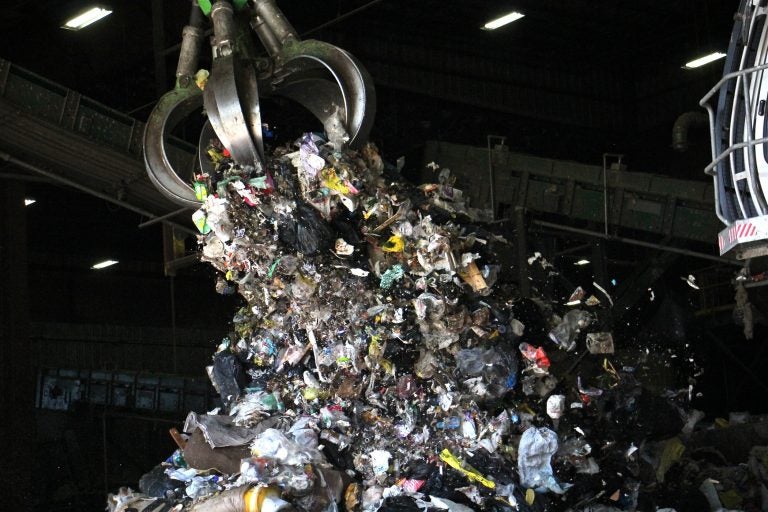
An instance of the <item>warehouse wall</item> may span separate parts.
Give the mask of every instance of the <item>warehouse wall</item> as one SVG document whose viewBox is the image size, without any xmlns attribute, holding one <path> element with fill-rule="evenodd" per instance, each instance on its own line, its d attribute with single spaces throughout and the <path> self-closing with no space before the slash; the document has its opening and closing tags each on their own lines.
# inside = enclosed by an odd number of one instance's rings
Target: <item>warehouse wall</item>
<svg viewBox="0 0 768 512">
<path fill-rule="evenodd" d="M 175 327 L 171 304 L 171 280 L 163 275 L 158 265 L 142 265 L 125 262 L 119 267 L 100 272 L 84 269 L 73 260 L 40 265 L 33 263 L 30 275 L 31 331 L 30 355 L 38 367 L 116 369 L 200 375 L 210 358 L 211 350 L 227 333 L 227 324 L 236 306 L 237 299 L 216 294 L 214 290 L 212 272 L 201 265 L 183 272 L 174 279 Z"/>
</svg>

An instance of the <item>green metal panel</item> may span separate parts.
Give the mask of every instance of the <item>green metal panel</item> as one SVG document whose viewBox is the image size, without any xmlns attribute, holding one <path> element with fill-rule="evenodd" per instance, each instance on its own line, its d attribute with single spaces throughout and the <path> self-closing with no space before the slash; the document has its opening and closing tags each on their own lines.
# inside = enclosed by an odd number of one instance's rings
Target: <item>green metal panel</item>
<svg viewBox="0 0 768 512">
<path fill-rule="evenodd" d="M 102 106 L 83 97 L 78 111 L 75 123 L 75 130 L 95 140 L 115 149 L 127 151 L 133 127 L 130 118 L 121 119 L 114 115 L 109 115 Z"/>
<path fill-rule="evenodd" d="M 602 169 L 595 166 L 576 163 L 575 162 L 554 160 L 552 164 L 553 172 L 552 174 L 563 179 L 573 179 L 584 182 L 597 183 L 602 183 Z"/>
<path fill-rule="evenodd" d="M 619 224 L 630 228 L 648 231 L 660 231 L 662 227 L 664 208 L 664 203 L 659 201 L 645 198 L 635 195 L 624 195 Z"/>
<path fill-rule="evenodd" d="M 641 191 L 647 191 L 650 187 L 652 176 L 647 174 L 615 171 L 609 171 L 607 174 L 607 182 L 609 188 L 618 187 L 628 190 Z"/>
<path fill-rule="evenodd" d="M 64 106 L 67 90 L 61 87 L 55 86 L 30 73 L 19 73 L 19 68 L 14 67 L 8 77 L 5 88 L 4 98 L 24 110 L 50 122 L 58 123 Z"/>
<path fill-rule="evenodd" d="M 537 180 L 530 180 L 528 184 L 528 192 L 526 198 L 526 206 L 530 208 L 534 208 L 539 211 L 550 213 L 558 213 L 560 206 L 560 200 L 562 192 L 558 193 L 558 185 L 554 183 Z"/>
<path fill-rule="evenodd" d="M 520 185 L 520 178 L 513 175 L 505 175 L 502 177 L 497 176 L 496 201 L 500 203 L 512 204 L 513 203 Z M 488 197 L 487 192 L 485 197 Z M 483 205 L 481 201 L 480 205 Z"/>
<path fill-rule="evenodd" d="M 691 238 L 706 242 L 712 242 L 716 239 L 710 233 L 717 233 L 721 226 L 718 219 L 707 210 L 687 206 L 683 205 L 676 208 L 672 231 L 672 235 L 684 238 Z"/>
<path fill-rule="evenodd" d="M 509 153 L 507 160 L 508 166 L 518 172 L 526 170 L 532 173 L 547 175 L 551 174 L 552 166 L 552 161 L 548 159 L 517 153 Z"/>
<path fill-rule="evenodd" d="M 602 221 L 604 217 L 603 212 L 603 206 L 604 200 L 602 191 L 598 191 L 576 186 L 574 190 L 572 217 L 584 220 L 593 221 Z"/>
</svg>

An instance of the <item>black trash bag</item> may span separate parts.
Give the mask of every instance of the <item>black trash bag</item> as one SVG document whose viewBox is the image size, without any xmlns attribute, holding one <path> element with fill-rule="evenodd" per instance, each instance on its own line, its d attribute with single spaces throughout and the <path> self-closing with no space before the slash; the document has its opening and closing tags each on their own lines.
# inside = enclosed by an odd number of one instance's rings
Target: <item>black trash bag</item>
<svg viewBox="0 0 768 512">
<path fill-rule="evenodd" d="M 386 359 L 392 361 L 400 371 L 399 373 L 407 372 L 407 369 L 412 369 L 419 356 L 419 352 L 415 343 L 406 344 L 396 338 L 394 338 L 387 341 L 384 356 Z M 410 340 L 413 338 L 406 338 Z"/>
<path fill-rule="evenodd" d="M 275 188 L 277 194 L 288 199 L 294 199 L 296 196 L 296 192 L 299 188 L 297 183 L 295 170 L 291 164 L 278 159 L 274 159 L 270 161 L 270 170 Z"/>
<path fill-rule="evenodd" d="M 457 503 L 472 507 L 473 505 L 465 494 L 454 489 L 469 486 L 469 481 L 465 475 L 450 467 L 446 467 L 442 474 L 438 471 L 432 471 L 420 491 L 422 493 L 426 495 L 432 495 L 450 500 Z"/>
<path fill-rule="evenodd" d="M 362 243 L 364 240 L 360 232 L 359 226 L 360 222 L 359 215 L 353 215 L 352 213 L 345 210 L 346 211 L 339 212 L 333 219 L 331 223 L 334 229 L 337 233 L 338 237 L 342 238 L 349 244 L 356 246 Z"/>
<path fill-rule="evenodd" d="M 405 496 L 386 498 L 378 511 L 381 512 L 419 512 L 424 509 L 420 509 L 412 498 Z"/>
<path fill-rule="evenodd" d="M 322 451 L 330 463 L 337 469 L 347 471 L 351 470 L 356 473 L 357 473 L 354 468 L 354 460 L 351 451 L 346 449 L 340 449 L 339 446 L 331 442 L 322 443 Z"/>
<path fill-rule="evenodd" d="M 161 464 L 154 467 L 153 469 L 141 476 L 138 484 L 140 492 L 154 498 L 171 499 L 179 496 L 183 496 L 185 487 L 184 482 L 173 479 L 166 475 L 164 466 Z"/>
<path fill-rule="evenodd" d="M 490 477 L 499 485 L 504 485 L 517 482 L 513 469 L 509 464 L 507 460 L 499 456 L 490 453 L 484 449 L 479 449 L 466 459 L 467 463 L 476 469 L 486 477 Z"/>
<path fill-rule="evenodd" d="M 298 201 L 292 216 L 281 216 L 278 225 L 278 235 L 280 240 L 294 250 L 306 255 L 312 255 L 330 248 L 334 242 L 334 233 L 330 226 L 322 218 L 317 210 L 305 202 Z"/>
<path fill-rule="evenodd" d="M 425 463 L 417 463 L 412 465 L 407 468 L 406 473 L 408 479 L 415 480 L 422 480 L 426 481 L 433 472 L 437 469 L 435 464 Z"/>
<path fill-rule="evenodd" d="M 486 512 L 519 512 L 519 508 L 515 507 L 515 508 L 497 501 L 493 501 L 488 504 L 484 506 L 483 510 Z"/>
<path fill-rule="evenodd" d="M 225 405 L 229 405 L 241 395 L 241 389 L 247 384 L 247 376 L 244 370 L 241 362 L 236 355 L 228 351 L 223 351 L 218 353 L 214 356 L 213 373 L 213 379 L 220 393 L 221 400 Z"/>
</svg>

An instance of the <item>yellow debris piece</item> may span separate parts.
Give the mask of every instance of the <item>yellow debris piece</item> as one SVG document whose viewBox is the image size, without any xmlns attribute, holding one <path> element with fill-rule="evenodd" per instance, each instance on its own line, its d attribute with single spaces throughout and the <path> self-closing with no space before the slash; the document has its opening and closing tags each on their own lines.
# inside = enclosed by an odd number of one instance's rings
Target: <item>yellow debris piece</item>
<svg viewBox="0 0 768 512">
<path fill-rule="evenodd" d="M 405 243 L 403 239 L 400 235 L 392 235 L 382 246 L 382 250 L 385 252 L 402 252 L 404 249 Z"/>
<path fill-rule="evenodd" d="M 535 493 L 533 489 L 530 488 L 526 490 L 525 497 L 526 502 L 528 505 L 532 505 L 534 503 L 535 499 Z"/>
<path fill-rule="evenodd" d="M 346 195 L 350 193 L 349 189 L 344 182 L 344 181 L 337 176 L 335 170 L 331 168 L 326 168 L 321 171 L 322 182 L 324 186 L 331 190 L 338 192 L 339 194 Z"/>
<path fill-rule="evenodd" d="M 462 473 L 471 481 L 475 481 L 491 489 L 495 488 L 495 482 L 489 480 L 477 472 L 470 470 L 464 468 L 461 461 L 447 449 L 444 449 L 439 455 L 440 459 L 451 467 Z"/>
<path fill-rule="evenodd" d="M 666 441 L 662 453 L 660 462 L 656 473 L 657 481 L 661 483 L 664 482 L 664 478 L 666 473 L 674 464 L 680 460 L 685 450 L 685 447 L 678 437 L 674 437 Z"/>
</svg>

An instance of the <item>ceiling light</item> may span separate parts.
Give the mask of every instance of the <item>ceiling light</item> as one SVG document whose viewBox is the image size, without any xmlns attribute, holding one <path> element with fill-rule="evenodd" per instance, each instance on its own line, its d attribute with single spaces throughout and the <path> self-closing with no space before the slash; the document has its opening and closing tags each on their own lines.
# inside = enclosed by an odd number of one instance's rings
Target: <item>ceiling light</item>
<svg viewBox="0 0 768 512">
<path fill-rule="evenodd" d="M 580 259 L 574 263 L 574 265 L 581 266 L 586 265 L 590 263 L 590 261 L 586 259 Z"/>
<path fill-rule="evenodd" d="M 113 12 L 110 10 L 99 7 L 92 7 L 92 8 L 72 18 L 65 23 L 61 28 L 77 31 L 107 16 Z"/>
<path fill-rule="evenodd" d="M 492 30 L 496 29 L 520 19 L 526 15 L 518 12 L 511 12 L 507 14 L 486 23 L 482 28 L 486 30 Z"/>
<path fill-rule="evenodd" d="M 118 263 L 118 261 L 109 259 L 95 264 L 90 268 L 95 269 L 101 269 L 114 265 Z"/>
<path fill-rule="evenodd" d="M 35 203 L 36 201 L 35 199 L 29 198 L 25 198 L 24 202 L 25 206 L 28 206 Z"/>
<path fill-rule="evenodd" d="M 684 65 L 684 69 L 691 69 L 699 67 L 707 64 L 717 60 L 726 56 L 726 54 L 721 52 L 714 52 L 707 55 L 693 60 L 688 62 Z"/>
<path fill-rule="evenodd" d="M 567 306 L 576 306 L 582 303 L 581 302 L 580 300 L 574 300 L 566 303 L 564 304 Z"/>
</svg>

